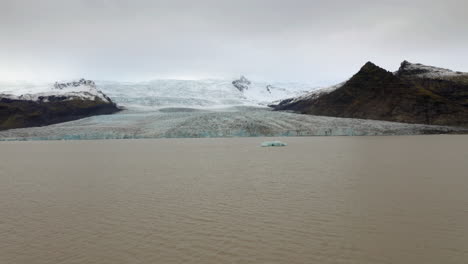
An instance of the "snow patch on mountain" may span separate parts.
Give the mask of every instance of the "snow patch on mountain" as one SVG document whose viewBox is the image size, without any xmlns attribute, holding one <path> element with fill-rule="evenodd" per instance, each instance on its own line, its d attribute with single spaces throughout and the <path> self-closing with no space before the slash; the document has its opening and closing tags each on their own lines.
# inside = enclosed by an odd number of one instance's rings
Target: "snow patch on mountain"
<svg viewBox="0 0 468 264">
<path fill-rule="evenodd" d="M 268 83 L 256 82 L 252 82 L 242 75 L 241 78 L 232 82 L 235 88 L 237 88 L 245 97 L 248 100 L 256 102 L 261 105 L 267 105 L 273 102 L 284 99 L 302 95 L 315 88 L 308 85 L 293 83 L 273 83 L 275 84 Z"/>
<path fill-rule="evenodd" d="M 81 80 L 72 82 L 62 83 L 57 82 L 54 84 L 31 84 L 13 83 L 0 85 L 0 98 L 4 98 L 12 100 L 22 100 L 42 102 L 48 102 L 51 97 L 60 98 L 67 100 L 89 100 L 94 101 L 101 100 L 109 103 L 112 101 L 103 92 L 98 89 L 93 81 L 82 79 Z"/>
<path fill-rule="evenodd" d="M 332 86 L 323 88 L 316 89 L 300 96 L 295 97 L 283 100 L 280 100 L 273 103 L 273 105 L 280 103 L 289 104 L 287 105 L 292 104 L 300 101 L 307 100 L 312 100 L 318 98 L 322 96 L 330 93 L 342 87 L 346 82 L 342 82 L 342 83 Z"/>
<path fill-rule="evenodd" d="M 448 69 L 431 66 L 424 65 L 419 63 L 411 63 L 406 60 L 402 62 L 401 66 L 397 72 L 395 72 L 396 75 L 405 76 L 409 75 L 418 77 L 422 78 L 437 79 L 441 79 L 453 77 L 464 76 L 468 76 L 468 73 L 458 72 Z"/>
</svg>

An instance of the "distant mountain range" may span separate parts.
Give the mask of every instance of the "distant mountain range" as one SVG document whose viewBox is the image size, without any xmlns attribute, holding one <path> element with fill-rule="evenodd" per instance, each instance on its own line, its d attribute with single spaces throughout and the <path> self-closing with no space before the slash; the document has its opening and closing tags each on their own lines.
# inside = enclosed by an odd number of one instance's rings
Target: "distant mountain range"
<svg viewBox="0 0 468 264">
<path fill-rule="evenodd" d="M 446 69 L 412 63 L 404 61 L 397 72 L 389 72 L 368 61 L 361 70 L 346 82 L 324 89 L 316 89 L 308 84 L 288 83 L 272 83 L 253 82 L 243 76 L 236 80 L 159 80 L 135 83 L 101 82 L 98 89 L 95 82 L 83 79 L 73 82 L 38 85 L 3 85 L 0 90 L 0 130 L 48 125 L 96 115 L 117 113 L 123 107 L 132 111 L 156 111 L 163 108 L 200 108 L 211 109 L 236 106 L 264 106 L 277 102 L 270 106 L 277 110 L 286 110 L 304 114 L 337 117 L 380 120 L 410 123 L 451 126 L 468 126 L 468 73 L 456 72 Z"/>
<path fill-rule="evenodd" d="M 456 72 L 451 70 L 418 64 L 414 64 L 404 60 L 398 71 L 393 73 L 379 67 L 371 62 L 365 64 L 358 73 L 345 82 L 336 86 L 311 92 L 302 96 L 284 100 L 277 104 L 271 106 L 276 110 L 288 110 L 304 114 L 338 117 L 367 119 L 436 125 L 463 126 L 468 126 L 468 73 Z"/>
</svg>

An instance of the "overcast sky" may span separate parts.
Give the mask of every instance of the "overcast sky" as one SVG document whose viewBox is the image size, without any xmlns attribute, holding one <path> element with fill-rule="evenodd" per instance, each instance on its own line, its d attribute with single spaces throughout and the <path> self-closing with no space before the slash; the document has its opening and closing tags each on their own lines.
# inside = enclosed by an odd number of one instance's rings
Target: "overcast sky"
<svg viewBox="0 0 468 264">
<path fill-rule="evenodd" d="M 342 81 L 354 74 L 364 63 L 370 60 L 389 70 L 396 70 L 403 59 L 468 72 L 468 0 L 421 1 L 333 0 L 324 1 L 306 0 L 45 0 L 0 0 L 0 80 L 64 80 L 82 77 L 99 80 L 143 80 L 165 78 L 197 79 L 202 78 L 232 78 L 243 74 L 252 79 L 262 80 L 310 82 L 316 84 L 331 84 Z"/>
</svg>

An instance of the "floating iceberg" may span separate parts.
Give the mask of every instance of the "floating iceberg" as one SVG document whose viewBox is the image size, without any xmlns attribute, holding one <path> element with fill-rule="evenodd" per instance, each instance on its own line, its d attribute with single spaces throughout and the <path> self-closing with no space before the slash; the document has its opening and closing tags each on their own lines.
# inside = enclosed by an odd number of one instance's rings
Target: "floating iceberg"
<svg viewBox="0 0 468 264">
<path fill-rule="evenodd" d="M 283 142 L 279 141 L 266 141 L 268 142 L 264 142 L 260 145 L 263 147 L 283 147 L 287 146 L 287 144 Z"/>
</svg>

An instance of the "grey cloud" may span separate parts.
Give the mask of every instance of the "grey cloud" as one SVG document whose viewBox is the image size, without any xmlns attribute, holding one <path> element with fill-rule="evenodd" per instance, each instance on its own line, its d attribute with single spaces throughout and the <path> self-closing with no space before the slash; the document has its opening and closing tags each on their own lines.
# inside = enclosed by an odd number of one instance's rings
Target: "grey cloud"
<svg viewBox="0 0 468 264">
<path fill-rule="evenodd" d="M 249 0 L 228 1 L 218 0 L 127 1 L 121 0 L 28 0 L 0 0 L 0 79 L 64 79 L 82 76 L 95 79 L 127 79 L 132 80 L 171 77 L 196 78 L 221 77 L 233 77 L 243 74 L 260 79 L 271 80 L 307 81 L 319 84 L 326 84 L 341 81 L 351 75 L 366 61 L 371 60 L 382 66 L 392 70 L 404 59 L 468 71 L 466 44 L 468 40 L 467 17 L 464 13 L 468 8 L 468 2 L 455 0 L 443 1 L 377 1 Z"/>
</svg>

